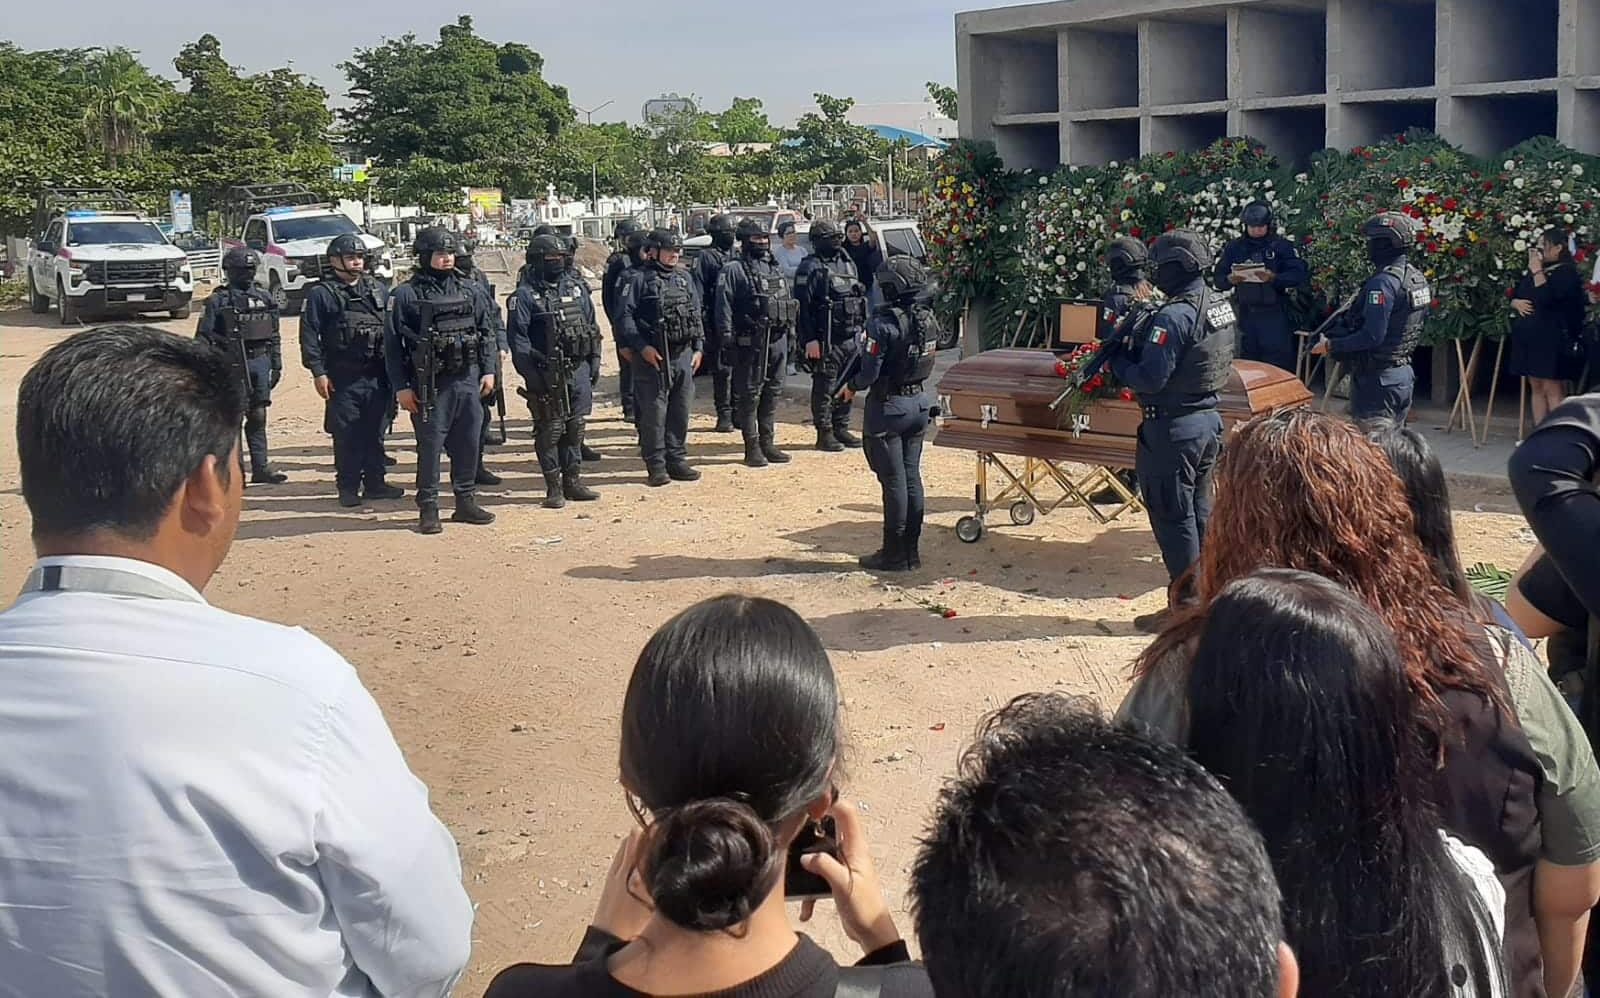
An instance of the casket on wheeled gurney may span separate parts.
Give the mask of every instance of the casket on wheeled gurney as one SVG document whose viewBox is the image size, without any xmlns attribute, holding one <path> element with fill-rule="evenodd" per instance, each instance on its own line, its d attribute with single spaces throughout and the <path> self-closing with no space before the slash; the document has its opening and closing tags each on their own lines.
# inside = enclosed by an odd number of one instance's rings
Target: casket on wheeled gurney
<svg viewBox="0 0 1600 998">
<path fill-rule="evenodd" d="M 1046 349 L 995 349 L 961 361 L 948 370 L 937 385 L 942 420 L 933 444 L 977 453 L 975 512 L 956 525 L 959 538 L 974 543 L 982 534 L 987 513 L 1007 505 L 1013 524 L 1030 524 L 1036 511 L 1048 513 L 1062 506 L 1086 508 L 1102 524 L 1143 505 L 1112 470 L 1133 468 L 1141 408 L 1136 401 L 1113 398 L 1095 399 L 1085 411 L 1070 417 L 1050 407 L 1067 385 L 1056 369 L 1058 354 Z M 1313 395 L 1293 374 L 1260 362 L 1234 361 L 1232 377 L 1219 396 L 1225 431 L 1257 414 L 1308 405 Z M 1107 488 L 1120 498 L 1103 509 L 1089 501 L 1090 494 Z M 1000 488 L 991 491 L 989 474 L 999 475 Z"/>
</svg>

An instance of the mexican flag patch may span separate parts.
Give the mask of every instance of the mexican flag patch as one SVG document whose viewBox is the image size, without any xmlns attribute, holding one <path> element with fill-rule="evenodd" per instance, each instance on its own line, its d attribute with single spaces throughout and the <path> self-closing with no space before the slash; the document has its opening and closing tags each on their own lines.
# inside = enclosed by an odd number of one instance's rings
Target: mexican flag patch
<svg viewBox="0 0 1600 998">
<path fill-rule="evenodd" d="M 880 345 L 878 340 L 874 339 L 868 339 L 867 344 L 867 351 L 870 355 L 875 357 L 879 355 L 880 351 Z"/>
<path fill-rule="evenodd" d="M 1384 292 L 1380 290 L 1374 290 L 1368 294 L 1368 305 L 1380 306 L 1386 303 L 1386 297 Z"/>
<path fill-rule="evenodd" d="M 1169 334 L 1167 329 L 1159 326 L 1153 327 L 1149 337 L 1149 342 L 1159 346 L 1163 345 L 1167 342 Z"/>
</svg>

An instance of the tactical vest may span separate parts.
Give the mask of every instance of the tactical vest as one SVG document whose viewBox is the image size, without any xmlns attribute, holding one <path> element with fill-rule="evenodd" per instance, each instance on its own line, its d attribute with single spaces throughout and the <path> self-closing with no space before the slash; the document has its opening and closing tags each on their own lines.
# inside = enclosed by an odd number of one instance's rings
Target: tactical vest
<svg viewBox="0 0 1600 998">
<path fill-rule="evenodd" d="M 656 335 L 664 338 L 669 348 L 681 347 L 693 341 L 697 319 L 694 299 L 686 271 L 678 270 L 666 275 L 652 266 L 647 281 L 646 292 L 641 303 L 644 322 Z"/>
<path fill-rule="evenodd" d="M 535 288 L 538 300 L 545 313 L 544 319 L 549 323 L 546 331 L 552 345 L 571 360 L 580 360 L 588 357 L 597 350 L 599 339 L 598 329 L 587 317 L 582 307 L 583 299 L 578 289 L 569 284 L 547 285 Z"/>
<path fill-rule="evenodd" d="M 269 300 L 251 291 L 230 291 L 222 314 L 225 334 L 251 344 L 261 343 L 276 338 L 277 334 L 274 328 L 274 308 Z"/>
<path fill-rule="evenodd" d="M 1237 336 L 1236 321 L 1231 305 L 1203 288 L 1199 292 L 1180 296 L 1171 300 L 1163 311 L 1175 304 L 1184 304 L 1195 310 L 1197 317 L 1192 342 L 1180 350 L 1174 371 L 1165 386 L 1152 397 L 1140 401 L 1152 405 L 1182 404 L 1219 392 L 1230 380 Z M 1145 325 L 1151 327 L 1160 313 L 1155 313 Z"/>
<path fill-rule="evenodd" d="M 327 286 L 333 291 L 341 304 L 342 312 L 336 348 L 340 355 L 351 360 L 367 363 L 381 358 L 383 349 L 384 309 L 373 302 L 372 287 L 364 277 L 353 286 L 337 281 L 330 281 Z"/>
<path fill-rule="evenodd" d="M 832 341 L 836 343 L 844 339 L 855 337 L 865 326 L 868 312 L 868 300 L 866 287 L 853 272 L 834 269 L 830 262 L 823 262 L 828 271 L 828 296 L 833 326 Z M 841 256 L 845 263 L 849 265 L 849 256 Z"/>
<path fill-rule="evenodd" d="M 1261 308 L 1279 305 L 1280 295 L 1273 283 L 1254 283 L 1246 282 L 1235 286 L 1233 292 L 1235 303 L 1244 308 Z M 1251 253 L 1239 263 L 1255 263 L 1276 273 L 1278 256 L 1274 248 L 1272 239 L 1264 241 L 1264 246 L 1257 251 Z"/>
<path fill-rule="evenodd" d="M 900 331 L 897 344 L 889 350 L 884 359 L 884 371 L 881 379 L 892 392 L 925 382 L 933 374 L 938 338 L 938 323 L 932 312 L 925 308 L 914 307 L 909 311 L 891 306 L 890 311 Z"/>
<path fill-rule="evenodd" d="M 740 260 L 750 288 L 750 305 L 748 310 L 738 315 L 741 335 L 736 339 L 739 346 L 750 346 L 750 333 L 764 334 L 774 330 L 788 330 L 797 320 L 800 305 L 793 297 L 790 283 L 780 269 L 769 262 L 759 268 L 747 257 Z"/>
<path fill-rule="evenodd" d="M 1422 271 L 1405 262 L 1395 261 L 1382 271 L 1397 278 L 1401 285 L 1400 299 L 1391 312 L 1384 341 L 1356 362 L 1359 369 L 1382 370 L 1409 364 L 1413 352 L 1419 344 L 1432 299 L 1432 292 Z"/>
<path fill-rule="evenodd" d="M 477 362 L 480 337 L 477 327 L 472 298 L 460 296 L 423 299 L 433 305 L 431 328 L 420 330 L 421 334 L 428 337 L 439 360 L 439 372 L 446 374 L 459 374 L 468 370 Z"/>
</svg>

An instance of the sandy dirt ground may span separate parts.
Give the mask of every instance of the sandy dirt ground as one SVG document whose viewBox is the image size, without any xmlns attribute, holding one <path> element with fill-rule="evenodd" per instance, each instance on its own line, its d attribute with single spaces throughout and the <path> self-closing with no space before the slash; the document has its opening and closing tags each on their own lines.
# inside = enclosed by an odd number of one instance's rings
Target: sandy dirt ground
<svg viewBox="0 0 1600 998">
<path fill-rule="evenodd" d="M 878 488 L 859 451 L 830 455 L 814 451 L 801 382 L 792 382 L 780 415 L 779 442 L 796 455 L 789 466 L 745 469 L 738 437 L 710 432 L 709 383 L 701 379 L 689 449 L 702 481 L 647 490 L 632 430 L 620 420 L 611 350 L 589 439 L 606 457 L 585 476 L 602 500 L 545 511 L 526 410 L 512 412 L 509 445 L 491 449 L 489 465 L 507 479 L 483 498 L 499 519 L 489 528 L 447 524 L 441 537 L 416 534 L 410 430 L 391 440 L 408 498 L 348 512 L 337 507 L 320 401 L 298 360 L 297 321 L 284 320 L 286 372 L 269 413 L 274 462 L 291 476 L 285 486 L 249 488 L 237 543 L 206 595 L 221 607 L 307 628 L 353 661 L 382 706 L 411 766 L 432 789 L 434 808 L 458 839 L 467 886 L 478 907 L 471 964 L 458 994 L 477 995 L 494 971 L 515 959 L 565 961 L 583 932 L 618 840 L 631 825 L 616 778 L 617 715 L 632 662 L 650 633 L 670 615 L 700 599 L 730 590 L 771 597 L 795 606 L 822 635 L 839 676 L 849 740 L 844 793 L 860 803 L 902 932 L 906 873 L 935 794 L 981 715 L 1025 691 L 1053 688 L 1088 695 L 1113 709 L 1126 691 L 1126 667 L 1145 643 L 1130 621 L 1162 603 L 1165 577 L 1143 516 L 1100 527 L 1080 511 L 1061 511 L 1021 529 L 998 520 L 978 545 L 958 543 L 951 527 L 971 505 L 974 463 L 969 453 L 929 446 L 924 466 L 929 512 L 921 572 L 880 578 L 858 569 L 854 557 L 878 546 Z M 0 588 L 15 593 L 31 561 L 28 515 L 20 494 L 14 435 L 18 381 L 31 362 L 65 335 L 54 317 L 0 312 Z M 1456 494 L 1464 558 L 1515 567 L 1532 542 L 1505 491 L 1483 487 Z M 855 956 L 830 911 L 807 930 L 841 955 Z M 192 320 L 159 325 L 190 334 Z"/>
</svg>

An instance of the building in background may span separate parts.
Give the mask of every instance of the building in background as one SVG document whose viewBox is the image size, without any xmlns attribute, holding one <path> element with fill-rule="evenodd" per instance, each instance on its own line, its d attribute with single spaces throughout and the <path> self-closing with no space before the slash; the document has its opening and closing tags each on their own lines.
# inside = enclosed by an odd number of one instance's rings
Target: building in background
<svg viewBox="0 0 1600 998">
<path fill-rule="evenodd" d="M 1284 159 L 1300 162 L 1322 147 L 1351 148 L 1412 127 L 1428 128 L 1472 153 L 1492 155 L 1534 136 L 1550 135 L 1584 152 L 1600 153 L 1600 0 L 1065 0 L 961 13 L 955 17 L 960 136 L 992 141 L 1011 168 L 1101 164 L 1153 152 L 1198 149 L 1225 135 L 1250 135 Z"/>
<path fill-rule="evenodd" d="M 854 104 L 846 114 L 846 119 L 853 124 L 871 127 L 882 125 L 947 141 L 956 138 L 958 134 L 956 122 L 939 114 L 938 107 L 930 101 L 908 101 L 904 102 L 867 102 Z"/>
</svg>

